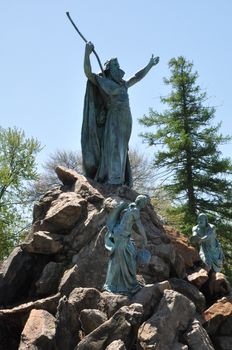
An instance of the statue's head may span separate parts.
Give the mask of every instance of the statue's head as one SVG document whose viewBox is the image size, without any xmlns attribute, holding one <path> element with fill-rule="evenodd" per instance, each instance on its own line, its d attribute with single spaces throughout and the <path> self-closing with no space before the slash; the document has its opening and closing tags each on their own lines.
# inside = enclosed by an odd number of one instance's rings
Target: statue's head
<svg viewBox="0 0 232 350">
<path fill-rule="evenodd" d="M 111 59 L 105 62 L 104 67 L 104 71 L 107 77 L 108 77 L 112 79 L 117 82 L 121 82 L 123 77 L 125 74 L 125 72 L 121 69 L 119 64 L 117 58 L 111 58 Z"/>
<path fill-rule="evenodd" d="M 206 214 L 202 213 L 201 212 L 198 216 L 197 220 L 198 224 L 199 227 L 202 228 L 207 227 L 208 225 L 208 219 Z"/>
<path fill-rule="evenodd" d="M 135 201 L 136 206 L 141 209 L 145 207 L 145 206 L 148 202 L 149 201 L 149 197 L 145 195 L 141 195 L 137 196 L 137 197 Z"/>
</svg>

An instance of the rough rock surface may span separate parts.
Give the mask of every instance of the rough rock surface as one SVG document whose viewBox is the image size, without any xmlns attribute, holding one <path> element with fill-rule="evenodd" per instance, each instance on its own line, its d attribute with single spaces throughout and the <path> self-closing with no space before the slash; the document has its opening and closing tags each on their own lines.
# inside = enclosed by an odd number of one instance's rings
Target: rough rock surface
<svg viewBox="0 0 232 350">
<path fill-rule="evenodd" d="M 21 247 L 16 247 L 12 252 L 8 258 L 3 264 L 1 273 L 0 278 L 0 305 L 6 305 L 14 302 L 17 298 L 17 293 L 24 294 L 25 289 L 27 289 L 28 285 L 28 274 L 31 278 L 32 258 L 27 253 L 23 251 Z"/>
<path fill-rule="evenodd" d="M 41 275 L 42 271 L 48 262 L 50 257 L 46 255 L 36 254 L 32 255 L 27 252 L 21 247 L 16 247 L 12 252 L 8 258 L 3 264 L 2 269 L 0 276 L 0 305 L 5 307 L 27 301 L 31 296 L 34 292 L 35 284 L 37 278 Z"/>
<path fill-rule="evenodd" d="M 196 287 L 201 288 L 206 282 L 209 278 L 208 274 L 206 270 L 202 268 L 199 269 L 191 274 L 188 275 L 188 281 L 195 285 Z"/>
<path fill-rule="evenodd" d="M 224 297 L 216 302 L 211 307 L 204 311 L 203 316 L 203 325 L 210 336 L 212 340 L 214 346 L 216 350 L 226 350 L 231 348 L 232 342 L 232 296 L 227 296 L 229 297 Z"/>
<path fill-rule="evenodd" d="M 51 261 L 44 268 L 40 277 L 36 283 L 36 293 L 39 295 L 50 295 L 56 292 L 57 290 L 63 273 L 64 267 L 63 263 L 58 263 Z"/>
<path fill-rule="evenodd" d="M 222 350 L 231 350 L 232 348 L 232 336 L 219 336 L 215 338 L 215 349 Z"/>
<path fill-rule="evenodd" d="M 98 308 L 107 314 L 108 318 L 112 317 L 117 310 L 123 306 L 127 306 L 130 304 L 134 302 L 134 303 L 137 301 L 130 300 L 128 296 L 118 294 L 114 294 L 104 291 L 101 295 L 98 304 Z"/>
<path fill-rule="evenodd" d="M 48 230 L 53 230 L 53 232 L 63 233 L 67 233 L 73 228 L 80 218 L 85 206 L 87 205 L 86 201 L 79 195 L 73 192 L 61 193 L 57 199 L 51 203 L 51 205 L 44 218 L 41 226 Z"/>
<path fill-rule="evenodd" d="M 56 173 L 59 179 L 64 185 L 68 185 L 69 186 L 74 184 L 78 179 L 81 175 L 77 174 L 77 172 L 71 169 L 68 169 L 62 166 L 57 166 L 55 170 Z"/>
<path fill-rule="evenodd" d="M 227 322 L 227 327 L 232 327 L 232 297 L 228 297 L 228 298 L 225 297 L 221 299 L 216 303 L 211 306 L 211 307 L 204 311 L 203 315 L 205 323 L 204 324 L 208 333 L 210 334 L 214 334 L 218 331 L 219 331 L 220 327 L 223 327 L 224 322 Z"/>
<path fill-rule="evenodd" d="M 81 327 L 85 335 L 86 335 L 90 333 L 102 324 L 107 321 L 107 316 L 101 311 L 97 309 L 82 309 L 80 313 L 80 319 Z"/>
<path fill-rule="evenodd" d="M 56 322 L 55 317 L 51 315 L 51 314 L 44 310 L 32 310 L 26 323 L 21 335 L 21 339 L 19 347 L 19 350 L 25 350 L 30 349 L 34 350 L 39 349 L 53 350 L 55 347 L 55 336 Z"/>
<path fill-rule="evenodd" d="M 126 348 L 124 342 L 120 340 L 116 340 L 114 341 L 108 346 L 107 346 L 106 350 L 126 350 Z"/>
<path fill-rule="evenodd" d="M 198 320 L 194 320 L 184 335 L 184 338 L 189 346 L 190 350 L 212 350 L 214 349 L 211 341 L 206 331 L 202 326 Z"/>
<path fill-rule="evenodd" d="M 77 349 L 98 350 L 110 350 L 159 349 L 164 350 L 211 349 L 227 349 L 231 341 L 232 327 L 232 319 L 230 287 L 224 276 L 217 274 L 209 276 L 206 271 L 203 276 L 191 278 L 196 271 L 199 255 L 182 235 L 169 228 L 163 227 L 153 207 L 149 204 L 141 211 L 141 220 L 147 233 L 148 243 L 147 247 L 150 251 L 152 256 L 150 263 L 138 269 L 138 280 L 146 285 L 130 299 L 127 295 L 113 294 L 102 290 L 108 263 L 108 255 L 104 245 L 104 238 L 106 230 L 106 219 L 109 212 L 120 201 L 133 202 L 138 194 L 125 186 L 118 187 L 96 184 L 73 171 L 62 167 L 57 167 L 56 172 L 63 185 L 47 192 L 34 206 L 32 230 L 21 245 L 15 248 L 6 261 L 0 265 L 0 350 L 36 349 L 72 350 Z M 139 248 L 142 241 L 134 227 L 132 235 Z M 219 301 L 205 311 L 205 299 L 208 306 L 226 294 L 227 298 Z M 215 345 L 211 345 L 208 335 L 202 327 L 202 322 Z M 207 286 L 208 292 L 203 288 L 199 289 L 202 284 Z M 195 311 L 203 314 L 203 320 Z"/>
<path fill-rule="evenodd" d="M 210 279 L 209 282 L 209 290 L 210 294 L 216 296 L 217 298 L 218 299 L 225 295 L 229 294 L 231 291 L 231 287 L 226 277 L 223 273 L 217 272 L 212 274 Z"/>
<path fill-rule="evenodd" d="M 172 243 L 175 247 L 177 251 L 182 257 L 186 268 L 190 268 L 194 266 L 194 264 L 200 261 L 200 258 L 199 254 L 195 248 L 189 244 L 188 238 L 179 232 L 173 229 L 172 227 L 165 225 L 164 227 L 166 232 Z"/>
<path fill-rule="evenodd" d="M 204 295 L 200 292 L 198 288 L 188 282 L 187 281 L 175 278 L 171 278 L 169 281 L 171 288 L 180 293 L 184 295 L 192 301 L 195 305 L 198 312 L 200 313 L 204 311 L 206 306 L 206 301 Z"/>
<path fill-rule="evenodd" d="M 139 304 L 132 304 L 129 306 L 125 306 L 119 309 L 111 318 L 96 329 L 85 337 L 78 345 L 74 350 L 87 350 L 85 349 L 94 350 L 100 350 L 104 349 L 111 343 L 115 340 L 121 339 L 125 344 L 128 348 L 132 345 L 135 338 L 137 330 L 139 326 L 142 316 L 142 306 Z"/>
<path fill-rule="evenodd" d="M 171 286 L 167 280 L 163 282 L 152 285 L 147 285 L 138 292 L 136 294 L 132 299 L 131 301 L 134 303 L 138 303 L 142 305 L 143 307 L 143 319 L 146 319 L 150 317 L 153 313 L 155 308 L 159 303 L 163 295 L 165 289 L 171 289 Z"/>
<path fill-rule="evenodd" d="M 195 306 L 191 301 L 181 294 L 177 292 L 170 290 L 165 290 L 164 295 L 159 304 L 157 310 L 147 321 L 143 323 L 139 330 L 138 335 L 139 342 L 142 349 L 158 349 L 167 350 L 172 349 L 176 341 L 176 336 L 179 332 L 184 331 L 188 328 L 189 323 L 193 320 L 195 312 Z"/>
<path fill-rule="evenodd" d="M 34 233 L 30 241 L 24 244 L 22 244 L 22 248 L 29 253 L 42 254 L 49 255 L 58 253 L 62 248 L 61 238 L 58 235 L 47 232 L 41 231 L 39 231 Z"/>
<path fill-rule="evenodd" d="M 61 297 L 59 293 L 58 294 L 34 301 L 29 302 L 15 307 L 10 309 L 0 309 L 0 350 L 17 350 L 19 345 L 20 338 L 22 331 L 32 309 L 46 310 L 53 315 L 56 315 L 57 306 Z"/>
</svg>

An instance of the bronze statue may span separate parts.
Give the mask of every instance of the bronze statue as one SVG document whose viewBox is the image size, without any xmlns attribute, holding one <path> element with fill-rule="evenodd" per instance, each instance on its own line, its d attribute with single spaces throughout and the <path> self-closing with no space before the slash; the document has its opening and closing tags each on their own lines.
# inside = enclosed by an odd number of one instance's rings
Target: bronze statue
<svg viewBox="0 0 232 350">
<path fill-rule="evenodd" d="M 215 226 L 209 223 L 208 220 L 207 215 L 203 213 L 199 213 L 197 221 L 197 225 L 193 227 L 192 232 L 191 242 L 196 243 L 200 245 L 200 250 L 199 252 L 201 259 L 204 263 L 207 271 L 211 270 L 215 272 L 220 272 L 222 268 L 224 255 L 220 244 L 216 236 Z"/>
<path fill-rule="evenodd" d="M 140 218 L 140 211 L 148 202 L 148 197 L 143 195 L 139 195 L 134 202 L 129 204 L 122 202 L 111 212 L 107 220 L 107 225 L 108 231 L 105 237 L 105 246 L 109 253 L 110 254 L 106 279 L 103 289 L 110 292 L 132 295 L 138 291 L 143 286 L 136 280 L 136 266 L 138 263 L 138 259 L 143 260 L 143 264 L 148 264 L 151 256 L 148 250 L 144 249 L 147 243 L 147 239 L 145 231 Z M 136 226 L 142 240 L 142 250 L 137 250 L 133 240 L 131 239 L 132 227 L 134 225 Z"/>
<path fill-rule="evenodd" d="M 132 123 L 132 118 L 129 104 L 128 89 L 143 78 L 144 78 L 151 68 L 159 62 L 159 58 L 152 56 L 147 65 L 127 81 L 123 79 L 125 73 L 120 67 L 117 58 L 111 59 L 105 63 L 103 72 L 99 74 L 94 74 L 91 69 L 90 56 L 94 49 L 92 42 L 87 42 L 85 51 L 84 66 L 84 70 L 88 79 L 85 99 L 81 141 L 82 145 L 83 165 L 85 175 L 90 178 L 102 183 L 108 183 L 114 185 L 125 185 L 132 186 L 132 179 L 130 165 L 128 155 L 128 145 L 131 133 Z"/>
</svg>

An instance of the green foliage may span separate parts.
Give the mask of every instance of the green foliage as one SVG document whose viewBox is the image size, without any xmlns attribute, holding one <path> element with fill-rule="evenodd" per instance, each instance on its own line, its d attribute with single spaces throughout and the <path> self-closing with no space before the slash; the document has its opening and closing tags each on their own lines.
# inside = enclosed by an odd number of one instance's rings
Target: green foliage
<svg viewBox="0 0 232 350">
<path fill-rule="evenodd" d="M 215 125 L 211 124 L 215 115 L 215 109 L 206 105 L 207 98 L 206 93 L 201 91 L 200 87 L 196 84 L 198 74 L 192 70 L 194 65 L 183 57 L 170 59 L 169 66 L 171 72 L 170 77 L 164 79 L 165 84 L 171 87 L 170 95 L 161 98 L 161 102 L 169 107 L 162 113 L 150 109 L 149 114 L 140 119 L 140 123 L 146 127 L 153 128 L 151 132 L 140 134 L 149 145 L 157 147 L 154 159 L 154 164 L 157 172 L 162 170 L 162 187 L 172 199 L 172 207 L 166 211 L 167 216 L 171 216 L 182 231 L 191 235 L 191 228 L 196 222 L 197 213 L 204 212 L 213 217 L 219 222 L 227 223 L 226 229 L 230 237 L 232 232 L 232 212 L 231 208 L 232 196 L 232 188 L 230 178 L 232 171 L 232 166 L 230 158 L 223 158 L 219 146 L 230 141 L 231 137 L 221 135 L 219 131 L 221 124 Z M 231 243 L 231 237 L 228 238 Z"/>
<path fill-rule="evenodd" d="M 222 245 L 224 254 L 225 256 L 223 268 L 223 271 L 227 276 L 232 286 L 232 248 L 231 239 L 232 241 L 231 235 L 232 231 L 231 228 L 231 224 L 227 221 L 215 221 L 214 223 L 217 229 L 217 235 Z"/>
<path fill-rule="evenodd" d="M 28 205 L 26 182 L 37 177 L 35 158 L 36 154 L 40 151 L 40 144 L 35 138 L 26 138 L 23 131 L 21 131 L 16 128 L 0 128 L 0 260 L 8 254 L 15 244 L 17 244 L 27 225 L 26 215 L 28 208 L 27 203 Z"/>
</svg>

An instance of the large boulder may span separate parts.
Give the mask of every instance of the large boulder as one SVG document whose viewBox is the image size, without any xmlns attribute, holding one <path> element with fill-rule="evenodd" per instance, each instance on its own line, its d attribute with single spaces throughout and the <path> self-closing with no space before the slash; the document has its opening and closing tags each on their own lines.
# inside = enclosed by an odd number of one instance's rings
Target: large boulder
<svg viewBox="0 0 232 350">
<path fill-rule="evenodd" d="M 76 344 L 80 341 L 80 337 L 79 332 L 81 328 L 78 316 L 66 297 L 65 295 L 60 299 L 59 303 L 56 316 L 57 324 L 55 339 L 57 344 L 59 344 L 59 349 L 73 350 Z"/>
<path fill-rule="evenodd" d="M 179 333 L 185 331 L 194 317 L 195 311 L 195 306 L 191 301 L 181 294 L 177 292 L 170 290 L 165 290 L 162 298 L 158 306 L 157 310 L 148 320 L 143 323 L 139 329 L 138 338 L 141 348 L 145 350 L 148 349 L 157 349 L 168 350 L 172 349 L 176 341 L 176 338 Z"/>
<path fill-rule="evenodd" d="M 81 328 L 86 336 L 88 334 L 90 333 L 97 328 L 102 324 L 107 321 L 107 315 L 101 311 L 97 309 L 82 309 L 80 313 L 80 318 Z"/>
<path fill-rule="evenodd" d="M 47 261 L 43 259 L 35 259 L 24 250 L 20 247 L 16 247 L 5 261 L 3 264 L 2 269 L 0 276 L 0 307 L 9 305 L 14 303 L 18 301 L 22 301 L 25 296 L 30 288 L 32 280 L 34 276 L 35 271 L 41 268 Z M 37 267 L 35 264 L 36 260 L 38 263 Z"/>
<path fill-rule="evenodd" d="M 170 275 L 170 262 L 166 261 L 158 256 L 154 255 L 152 255 L 151 259 L 148 265 L 145 266 L 139 269 L 146 283 L 147 284 L 151 284 L 168 279 Z"/>
<path fill-rule="evenodd" d="M 200 257 L 198 252 L 189 242 L 188 238 L 175 229 L 165 224 L 164 228 L 167 235 L 170 239 L 176 250 L 183 259 L 186 269 L 193 267 L 196 263 L 200 261 Z"/>
<path fill-rule="evenodd" d="M 197 312 L 202 313 L 205 309 L 206 305 L 206 301 L 204 296 L 199 290 L 199 289 L 185 280 L 180 279 L 176 278 L 170 278 L 169 281 L 171 288 L 176 291 L 184 295 L 192 301 L 195 304 Z"/>
<path fill-rule="evenodd" d="M 33 211 L 33 231 L 35 232 L 39 230 L 41 225 L 41 222 L 44 218 L 50 207 L 52 203 L 52 202 L 56 200 L 62 192 L 61 188 L 56 187 L 46 192 L 42 198 L 37 202 L 34 204 Z"/>
<path fill-rule="evenodd" d="M 39 279 L 35 282 L 36 287 L 36 291 L 37 295 L 50 295 L 56 292 L 58 288 L 64 269 L 64 265 L 65 264 L 52 261 L 45 266 Z"/>
<path fill-rule="evenodd" d="M 92 287 L 101 290 L 104 284 L 105 280 L 106 273 L 108 260 L 108 254 L 104 246 L 104 239 L 106 230 L 104 227 L 97 236 L 76 255 L 74 257 L 72 260 L 74 264 L 70 269 L 65 272 L 60 284 L 59 289 L 63 293 L 67 294 L 76 287 Z"/>
<path fill-rule="evenodd" d="M 85 337 L 77 346 L 74 350 L 100 350 L 104 349 L 115 340 L 121 339 L 125 344 L 129 348 L 134 342 L 136 337 L 136 333 L 142 317 L 142 306 L 139 304 L 132 304 L 129 306 L 125 306 L 119 309 L 111 318 L 96 329 Z"/>
<path fill-rule="evenodd" d="M 164 281 L 156 284 L 146 285 L 138 292 L 136 294 L 132 299 L 131 302 L 141 304 L 143 307 L 143 320 L 145 320 L 149 318 L 153 313 L 155 308 L 159 303 L 161 299 L 163 296 L 164 290 L 169 289 L 171 289 L 171 286 L 168 281 Z"/>
<path fill-rule="evenodd" d="M 65 185 L 71 186 L 71 185 L 75 184 L 75 183 L 81 175 L 80 175 L 75 171 L 71 169 L 68 169 L 62 166 L 57 166 L 55 169 L 55 171 L 60 181 Z"/>
<path fill-rule="evenodd" d="M 50 255 L 55 254 L 61 251 L 62 247 L 61 239 L 59 235 L 53 234 L 49 232 L 43 231 L 40 231 L 36 232 L 32 235 L 31 236 L 30 240 L 22 244 L 23 249 L 29 253 L 40 254 Z"/>
<path fill-rule="evenodd" d="M 223 273 L 219 272 L 217 272 L 211 274 L 209 282 L 209 291 L 212 297 L 213 296 L 215 297 L 213 298 L 219 299 L 224 296 L 229 294 L 231 291 L 231 287 L 226 277 Z"/>
<path fill-rule="evenodd" d="M 219 300 L 209 308 L 208 309 L 204 311 L 203 316 L 204 322 L 204 326 L 209 334 L 212 335 L 216 334 L 220 334 L 220 328 L 224 329 L 222 330 L 223 335 L 230 333 L 225 329 L 232 329 L 232 298 L 231 296 L 229 297 L 225 297 Z"/>
<path fill-rule="evenodd" d="M 132 298 L 132 301 L 128 296 L 119 294 L 115 294 L 105 291 L 101 293 L 98 305 L 99 310 L 103 311 L 108 317 L 109 318 L 113 316 L 117 310 L 124 306 L 127 306 L 132 303 L 136 303 L 135 302 Z"/>
<path fill-rule="evenodd" d="M 209 278 L 208 273 L 205 269 L 201 268 L 200 268 L 195 271 L 187 276 L 188 281 L 190 282 L 198 288 L 200 288 L 207 282 Z"/>
<path fill-rule="evenodd" d="M 75 171 L 71 169 L 68 169 L 62 166 L 57 166 L 55 170 L 56 173 L 58 177 L 63 184 L 69 188 L 74 192 L 80 194 L 83 198 L 87 198 L 87 200 L 91 203 L 103 202 L 104 198 L 98 190 L 93 186 L 91 184 L 84 176 L 79 174 Z"/>
<path fill-rule="evenodd" d="M 96 237 L 96 232 L 99 232 L 105 225 L 106 217 L 106 213 L 105 208 L 103 203 L 102 209 L 100 211 L 95 208 L 89 208 L 88 212 L 88 216 L 85 221 L 81 222 L 80 225 L 76 225 L 73 229 L 68 236 L 65 237 L 65 243 L 69 246 L 69 250 L 74 249 L 77 253 L 73 258 L 73 262 L 77 262 L 75 261 L 78 260 L 78 252 Z"/>
<path fill-rule="evenodd" d="M 44 349 L 49 350 L 55 350 L 55 338 L 56 322 L 55 317 L 51 315 L 51 314 L 44 310 L 34 310 L 34 308 L 31 312 L 21 335 L 21 339 L 19 347 L 19 350 L 29 350 L 27 349 L 36 350 Z"/>
<path fill-rule="evenodd" d="M 193 321 L 184 335 L 184 338 L 188 345 L 191 350 L 214 350 L 214 348 L 210 339 L 206 331 L 202 326 L 199 321 L 195 319 Z"/>
<path fill-rule="evenodd" d="M 57 322 L 56 341 L 59 345 L 61 349 L 73 350 L 75 346 L 81 339 L 80 330 L 81 332 L 81 326 L 80 315 L 82 310 L 87 309 L 98 309 L 98 303 L 100 302 L 101 296 L 100 292 L 98 290 L 91 288 L 76 288 L 70 293 L 69 297 L 63 296 L 60 300 L 58 307 L 56 316 Z"/>
<path fill-rule="evenodd" d="M 0 350 L 18 350 L 21 334 L 31 311 L 34 309 L 44 310 L 50 313 L 55 316 L 60 297 L 60 293 L 55 295 L 23 304 L 10 309 L 0 309 Z"/>
<path fill-rule="evenodd" d="M 1 274 L 0 275 L 0 307 L 3 306 L 7 307 L 11 305 L 25 302 L 35 298 L 35 282 L 37 281 L 43 270 L 51 258 L 51 256 L 47 254 L 30 254 L 23 248 L 24 244 L 20 247 L 16 247 L 5 261 L 3 265 Z"/>
<path fill-rule="evenodd" d="M 59 195 L 57 199 L 53 201 L 43 220 L 41 227 L 45 230 L 50 231 L 57 233 L 62 233 L 64 234 L 69 232 L 75 225 L 78 222 L 87 206 L 86 200 L 79 195 L 73 192 L 64 192 Z"/>
</svg>

